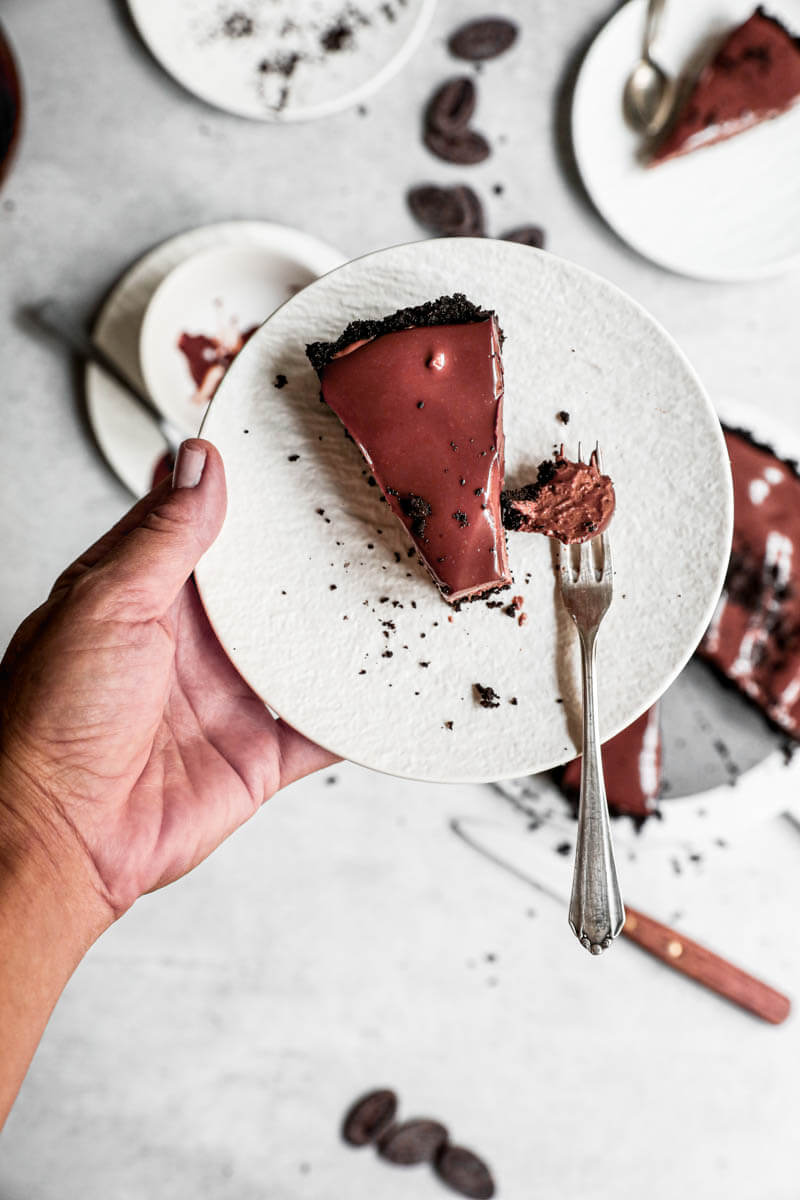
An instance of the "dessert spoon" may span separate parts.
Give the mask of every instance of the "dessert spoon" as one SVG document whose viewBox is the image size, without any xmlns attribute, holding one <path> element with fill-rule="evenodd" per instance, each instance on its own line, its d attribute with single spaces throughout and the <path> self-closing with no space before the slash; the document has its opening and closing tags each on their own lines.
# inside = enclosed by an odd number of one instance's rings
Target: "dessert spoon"
<svg viewBox="0 0 800 1200">
<path fill-rule="evenodd" d="M 652 46 L 656 38 L 664 8 L 665 0 L 648 0 L 641 57 L 628 77 L 623 94 L 623 111 L 628 124 L 636 131 L 652 138 L 664 128 L 671 113 L 674 95 L 674 82 L 652 57 Z"/>
</svg>

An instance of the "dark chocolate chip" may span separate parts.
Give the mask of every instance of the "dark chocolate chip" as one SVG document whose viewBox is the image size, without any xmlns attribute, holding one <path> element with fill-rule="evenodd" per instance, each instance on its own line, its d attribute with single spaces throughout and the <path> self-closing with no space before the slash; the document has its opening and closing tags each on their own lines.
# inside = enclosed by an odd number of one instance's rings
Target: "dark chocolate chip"
<svg viewBox="0 0 800 1200">
<path fill-rule="evenodd" d="M 345 1141 L 354 1146 L 363 1146 L 375 1140 L 388 1126 L 394 1118 L 397 1108 L 397 1096 L 391 1089 L 377 1089 L 363 1096 L 351 1107 L 344 1120 L 342 1132 Z"/>
<path fill-rule="evenodd" d="M 420 1118 L 406 1121 L 401 1124 L 391 1127 L 381 1136 L 379 1144 L 379 1152 L 384 1159 L 396 1165 L 413 1165 L 425 1162 L 432 1162 L 447 1140 L 448 1133 L 445 1127 L 437 1121 Z"/>
<path fill-rule="evenodd" d="M 464 205 L 465 217 L 462 227 L 451 231 L 452 235 L 480 237 L 485 236 L 485 218 L 482 204 L 476 193 L 466 185 L 458 185 L 452 189 L 456 193 Z"/>
<path fill-rule="evenodd" d="M 274 381 L 274 386 L 278 389 L 282 389 L 288 382 L 288 378 L 283 374 L 277 374 Z"/>
<path fill-rule="evenodd" d="M 434 155 L 447 162 L 460 165 L 473 165 L 483 161 L 491 154 L 490 146 L 485 137 L 476 130 L 467 129 L 454 134 L 446 134 L 430 127 L 425 130 L 424 139 L 425 145 Z"/>
<path fill-rule="evenodd" d="M 500 240 L 504 240 L 541 249 L 545 248 L 546 238 L 544 230 L 540 227 L 532 225 L 527 225 L 513 229 L 502 235 Z"/>
<path fill-rule="evenodd" d="M 487 1166 L 474 1153 L 460 1146 L 446 1145 L 438 1155 L 435 1166 L 440 1179 L 455 1191 L 474 1200 L 491 1200 L 495 1192 L 494 1182 Z"/>
<path fill-rule="evenodd" d="M 407 197 L 410 210 L 419 223 L 437 233 L 449 232 L 452 228 L 457 228 L 466 220 L 463 201 L 453 188 L 443 188 L 433 185 L 423 185 L 410 190 Z"/>
<path fill-rule="evenodd" d="M 476 102 L 476 90 L 473 82 L 468 76 L 449 79 L 435 92 L 429 103 L 426 114 L 426 127 L 447 135 L 452 136 L 466 129 L 473 114 Z"/>
<path fill-rule="evenodd" d="M 458 28 L 451 36 L 448 42 L 449 51 L 456 57 L 471 61 L 482 61 L 496 57 L 510 48 L 517 38 L 519 28 L 512 22 L 502 18 L 485 18 L 472 21 Z"/>
<path fill-rule="evenodd" d="M 421 185 L 408 192 L 408 203 L 414 217 L 425 227 L 435 233 L 447 236 L 484 236 L 485 230 L 483 209 L 479 198 L 469 187 L 461 185 L 445 189 L 434 185 Z"/>
</svg>

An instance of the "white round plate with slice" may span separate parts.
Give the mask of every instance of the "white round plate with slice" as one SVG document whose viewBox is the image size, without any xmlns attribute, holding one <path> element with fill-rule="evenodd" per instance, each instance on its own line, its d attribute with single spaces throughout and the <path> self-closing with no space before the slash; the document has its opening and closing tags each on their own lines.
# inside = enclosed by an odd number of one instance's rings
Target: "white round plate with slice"
<svg viewBox="0 0 800 1200">
<path fill-rule="evenodd" d="M 598 642 L 601 733 L 605 739 L 628 724 L 664 690 L 691 655 L 710 617 L 723 580 L 731 534 L 731 481 L 719 423 L 694 372 L 674 342 L 639 305 L 606 281 L 549 254 L 491 239 L 441 239 L 394 247 L 348 263 L 308 287 L 272 315 L 238 356 L 208 410 L 202 433 L 219 446 L 227 467 L 229 507 L 222 533 L 198 566 L 197 577 L 205 608 L 229 657 L 266 703 L 305 734 L 346 758 L 393 774 L 436 781 L 491 780 L 542 770 L 572 758 L 579 733 L 579 659 L 574 630 L 556 593 L 550 541 L 537 535 L 511 534 L 508 547 L 516 584 L 505 596 L 524 596 L 525 625 L 480 600 L 453 611 L 409 551 L 409 537 L 368 482 L 365 463 L 331 411 L 320 402 L 318 380 L 305 355 L 307 342 L 336 338 L 354 318 L 378 317 L 455 291 L 496 312 L 507 339 L 504 344 L 506 484 L 514 487 L 530 479 L 568 431 L 571 449 L 599 441 L 618 496 L 611 529 L 616 593 Z M 474 684 L 494 687 L 502 703 L 486 710 L 475 701 Z M 563 409 L 571 413 L 567 431 L 556 417 Z"/>
<path fill-rule="evenodd" d="M 267 284 L 264 309 L 252 318 L 260 320 L 291 294 L 295 283 L 302 279 L 306 282 L 345 261 L 339 251 L 305 233 L 265 221 L 234 220 L 195 228 L 164 241 L 135 262 L 119 279 L 105 299 L 93 325 L 92 338 L 134 383 L 145 391 L 139 356 L 142 325 L 153 297 L 177 269 L 199 257 L 222 253 L 228 299 L 235 304 L 239 294 L 236 280 L 227 268 L 243 253 L 252 254 L 266 272 L 274 271 L 280 286 Z M 169 449 L 153 418 L 101 368 L 89 363 L 84 376 L 88 420 L 102 453 L 118 477 L 136 497 L 152 488 L 154 475 Z M 196 432 L 204 412 L 180 402 L 185 388 L 191 397 L 191 379 L 184 363 L 171 361 L 181 357 L 176 347 L 161 340 L 156 329 L 153 335 L 158 344 L 154 354 L 169 359 L 169 367 L 179 370 L 180 385 L 176 389 L 176 397 L 161 391 L 165 414 L 173 419 L 179 432 L 189 435 Z M 209 280 L 205 274 L 210 299 L 219 294 L 219 278 Z"/>
<path fill-rule="evenodd" d="M 297 121 L 327 116 L 364 100 L 400 70 L 420 45 L 432 17 L 437 0 L 359 0 L 358 5 L 338 0 L 246 0 L 226 7 L 213 0 L 128 0 L 130 11 L 142 37 L 157 60 L 185 88 L 212 105 L 247 118 L 269 121 Z"/>
<path fill-rule="evenodd" d="M 800 264 L 800 103 L 788 112 L 729 139 L 651 168 L 640 161 L 641 137 L 630 129 L 623 118 L 622 98 L 625 82 L 641 51 L 647 0 L 630 0 L 613 15 L 594 40 L 580 68 L 572 104 L 572 137 L 578 168 L 591 199 L 610 226 L 638 252 L 665 268 L 693 277 L 721 281 L 748 280 L 770 275 Z M 679 76 L 701 48 L 747 19 L 753 12 L 754 0 L 706 0 L 701 4 L 667 4 L 653 56 L 671 76 Z M 775 0 L 768 12 L 800 35 L 800 0 Z"/>
</svg>

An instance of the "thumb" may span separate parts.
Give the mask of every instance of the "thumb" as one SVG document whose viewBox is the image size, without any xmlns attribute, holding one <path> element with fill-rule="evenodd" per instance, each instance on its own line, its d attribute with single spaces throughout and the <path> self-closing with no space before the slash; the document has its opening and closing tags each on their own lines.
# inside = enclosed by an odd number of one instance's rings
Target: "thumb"
<svg viewBox="0 0 800 1200">
<path fill-rule="evenodd" d="M 171 486 L 163 485 L 152 492 L 154 504 L 98 565 L 97 572 L 104 578 L 110 602 L 136 620 L 147 620 L 161 615 L 168 610 L 203 554 L 214 541 L 223 523 L 226 509 L 226 489 L 224 469 L 220 454 L 210 442 L 193 437 L 182 443 L 178 452 Z"/>
</svg>

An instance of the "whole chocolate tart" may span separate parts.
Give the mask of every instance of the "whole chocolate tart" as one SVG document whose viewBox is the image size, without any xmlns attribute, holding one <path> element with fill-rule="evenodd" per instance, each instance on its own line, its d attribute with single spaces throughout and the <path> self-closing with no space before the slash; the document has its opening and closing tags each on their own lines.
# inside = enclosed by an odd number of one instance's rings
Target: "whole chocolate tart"
<svg viewBox="0 0 800 1200">
<path fill-rule="evenodd" d="M 730 32 L 699 76 L 670 126 L 650 157 L 650 164 L 654 165 L 691 151 L 729 138 L 757 124 L 780 115 L 793 106 L 800 98 L 800 40 L 792 35 L 778 19 L 768 15 L 760 5 L 748 20 Z"/>
<path fill-rule="evenodd" d="M 320 379 L 322 399 L 330 406 L 358 446 L 394 515 L 401 521 L 445 599 L 451 603 L 480 597 L 511 584 L 500 502 L 504 473 L 502 337 L 496 316 L 457 294 L 401 310 L 383 319 L 353 321 L 335 342 L 317 342 L 307 346 L 307 354 Z"/>
<path fill-rule="evenodd" d="M 732 467 L 734 494 L 734 531 L 730 562 L 720 602 L 697 652 L 762 709 L 769 719 L 794 738 L 800 738 L 800 481 L 795 464 L 781 461 L 770 448 L 754 441 L 746 433 L 727 429 L 725 436 Z"/>
</svg>

